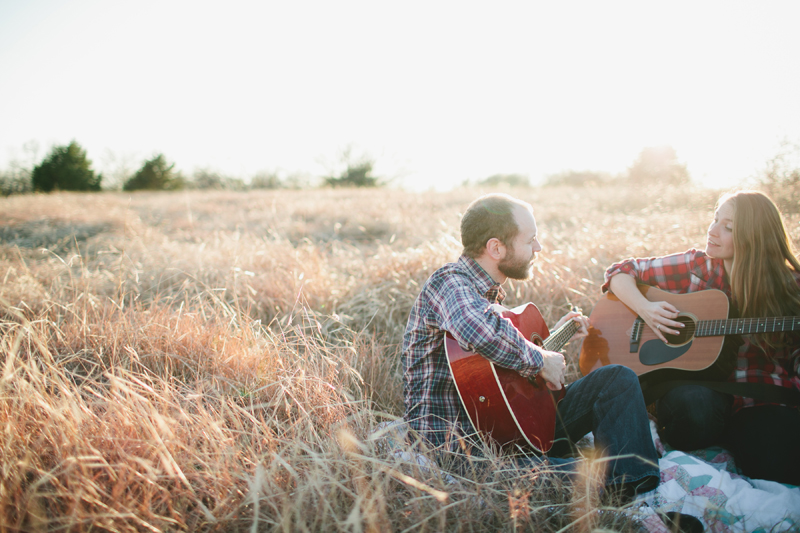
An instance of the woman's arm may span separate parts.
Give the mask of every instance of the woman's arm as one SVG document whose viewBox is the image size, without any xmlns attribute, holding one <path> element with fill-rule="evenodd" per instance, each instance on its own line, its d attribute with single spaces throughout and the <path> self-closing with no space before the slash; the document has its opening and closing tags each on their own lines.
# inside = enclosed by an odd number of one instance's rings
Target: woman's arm
<svg viewBox="0 0 800 533">
<path fill-rule="evenodd" d="M 639 291 L 636 281 L 632 276 L 620 273 L 611 277 L 609 281 L 611 292 L 629 307 L 650 326 L 658 338 L 667 343 L 664 333 L 675 335 L 679 333 L 678 328 L 682 328 L 683 324 L 674 320 L 678 315 L 678 309 L 666 301 L 651 302 Z"/>
<path fill-rule="evenodd" d="M 678 314 L 678 309 L 666 302 L 651 302 L 645 298 L 637 288 L 637 283 L 653 286 L 670 292 L 684 293 L 707 288 L 723 288 L 724 273 L 722 261 L 710 258 L 704 252 L 694 249 L 684 252 L 660 257 L 640 258 L 630 258 L 609 266 L 604 276 L 605 282 L 601 288 L 604 292 L 609 289 L 624 303 L 641 317 L 662 341 L 667 341 L 662 332 L 677 334 L 682 324 L 673 320 Z M 699 284 L 692 280 L 704 280 Z"/>
</svg>

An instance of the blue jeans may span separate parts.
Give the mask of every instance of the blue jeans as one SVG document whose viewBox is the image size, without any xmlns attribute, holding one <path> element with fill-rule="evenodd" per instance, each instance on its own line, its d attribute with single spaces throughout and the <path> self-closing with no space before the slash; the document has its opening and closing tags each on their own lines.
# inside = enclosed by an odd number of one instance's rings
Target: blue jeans
<svg viewBox="0 0 800 533">
<path fill-rule="evenodd" d="M 567 387 L 565 396 L 558 406 L 558 418 L 554 444 L 546 458 L 532 456 L 517 456 L 514 460 L 518 468 L 531 468 L 546 461 L 552 467 L 570 476 L 576 471 L 577 459 L 567 457 L 575 452 L 574 444 L 589 432 L 593 432 L 597 449 L 603 451 L 608 458 L 607 485 L 625 488 L 631 495 L 655 489 L 659 480 L 658 456 L 652 439 L 648 417 L 638 378 L 632 370 L 618 365 L 609 365 L 595 370 Z"/>
<path fill-rule="evenodd" d="M 727 423 L 731 415 L 732 396 L 700 385 L 683 385 L 670 390 L 657 401 L 657 415 L 661 435 L 671 447 L 684 451 L 690 451 L 720 444 L 725 432 Z"/>
<path fill-rule="evenodd" d="M 745 408 L 732 414 L 732 396 L 698 385 L 685 385 L 672 389 L 657 402 L 657 413 L 662 436 L 666 442 L 676 449 L 687 451 L 718 445 L 727 448 L 734 456 L 737 465 L 744 475 L 752 478 L 765 479 L 796 485 L 800 483 L 800 456 L 797 452 L 797 444 L 800 439 L 800 412 L 796 408 L 774 405 L 766 405 Z"/>
<path fill-rule="evenodd" d="M 800 409 L 776 405 L 764 405 L 742 409 L 732 416 L 728 424 L 723 444 L 733 453 L 737 465 L 746 476 L 753 478 L 766 479 L 794 485 L 800 485 L 800 455 L 797 450 L 800 439 Z"/>
<path fill-rule="evenodd" d="M 596 449 L 601 450 L 610 460 L 607 477 L 609 484 L 624 484 L 637 485 L 644 482 L 648 491 L 656 487 L 659 479 L 658 457 L 653 441 L 648 417 L 638 378 L 629 368 L 618 365 L 609 365 L 595 370 L 568 386 L 566 395 L 558 407 L 559 422 L 556 431 L 556 441 L 548 455 L 558 457 L 574 451 L 574 444 L 589 432 L 593 432 Z"/>
</svg>

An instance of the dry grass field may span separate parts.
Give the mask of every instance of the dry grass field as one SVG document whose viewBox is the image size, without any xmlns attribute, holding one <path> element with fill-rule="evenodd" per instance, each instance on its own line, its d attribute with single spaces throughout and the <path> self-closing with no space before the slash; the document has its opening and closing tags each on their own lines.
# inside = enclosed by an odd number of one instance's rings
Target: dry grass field
<svg viewBox="0 0 800 533">
<path fill-rule="evenodd" d="M 633 517 L 599 505 L 590 478 L 584 486 L 564 486 L 549 472 L 512 472 L 498 456 L 486 467 L 453 483 L 439 473 L 401 463 L 370 437 L 378 423 L 403 415 L 399 345 L 408 312 L 421 284 L 436 267 L 459 257 L 459 215 L 472 199 L 488 190 L 466 189 L 445 193 L 366 190 L 61 194 L 0 197 L 0 526 L 1 531 L 637 531 Z M 509 192 L 534 204 L 543 247 L 532 282 L 508 284 L 508 306 L 533 300 L 551 324 L 574 303 L 588 313 L 599 297 L 604 268 L 620 258 L 702 248 L 718 190 L 610 187 L 517 189 Z M 800 245 L 800 214 L 787 217 L 795 246 Z M 576 345 L 566 346 L 572 380 L 578 377 Z"/>
</svg>

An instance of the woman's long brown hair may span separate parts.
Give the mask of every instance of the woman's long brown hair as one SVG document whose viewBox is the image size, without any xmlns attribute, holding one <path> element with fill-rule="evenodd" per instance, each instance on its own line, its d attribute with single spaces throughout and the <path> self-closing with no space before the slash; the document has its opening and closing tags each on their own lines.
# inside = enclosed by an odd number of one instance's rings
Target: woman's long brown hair
<svg viewBox="0 0 800 533">
<path fill-rule="evenodd" d="M 800 265 L 779 210 L 773 201 L 761 191 L 743 190 L 723 196 L 717 206 L 730 202 L 734 209 L 733 233 L 734 255 L 732 269 L 730 275 L 732 298 L 742 317 L 800 316 L 800 290 L 793 274 L 800 271 Z M 781 343 L 783 335 L 767 340 L 768 344 Z"/>
</svg>

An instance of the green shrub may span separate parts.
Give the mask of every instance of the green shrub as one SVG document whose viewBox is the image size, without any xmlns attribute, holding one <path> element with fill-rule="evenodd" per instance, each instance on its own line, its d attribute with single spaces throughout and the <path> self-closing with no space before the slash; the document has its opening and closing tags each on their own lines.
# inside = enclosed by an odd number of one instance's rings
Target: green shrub
<svg viewBox="0 0 800 533">
<path fill-rule="evenodd" d="M 175 190 L 183 188 L 184 181 L 180 174 L 173 171 L 175 164 L 168 164 L 163 154 L 158 154 L 157 156 L 145 162 L 141 168 L 123 185 L 123 191 L 148 190 Z"/>
<path fill-rule="evenodd" d="M 495 186 L 504 185 L 512 187 L 530 187 L 530 181 L 527 175 L 516 174 L 495 174 L 478 182 L 477 185 L 488 186 Z"/>
<path fill-rule="evenodd" d="M 375 187 L 379 186 L 379 178 L 372 176 L 373 166 L 373 161 L 363 161 L 356 163 L 349 163 L 345 171 L 338 176 L 325 178 L 326 184 L 333 187 Z"/>
<path fill-rule="evenodd" d="M 569 170 L 547 176 L 543 184 L 545 186 L 589 186 L 605 184 L 610 182 L 612 178 L 609 174 L 595 171 L 582 171 Z"/>
<path fill-rule="evenodd" d="M 47 192 L 55 190 L 88 191 L 99 191 L 101 187 L 102 175 L 94 173 L 91 167 L 91 161 L 86 158 L 86 152 L 73 140 L 69 145 L 54 147 L 49 155 L 37 166 L 33 170 L 31 174 L 31 181 L 33 190 Z"/>
<path fill-rule="evenodd" d="M 273 172 L 260 172 L 251 178 L 250 185 L 250 189 L 279 189 L 285 187 L 277 173 Z"/>
<path fill-rule="evenodd" d="M 32 188 L 31 179 L 29 170 L 19 169 L 14 169 L 4 172 L 0 172 L 0 195 L 4 196 L 8 196 L 12 194 L 19 194 L 31 192 Z"/>
<path fill-rule="evenodd" d="M 203 169 L 195 172 L 191 180 L 184 184 L 186 188 L 204 190 L 226 190 L 239 191 L 246 190 L 247 187 L 242 179 L 225 176 L 212 170 Z"/>
</svg>

